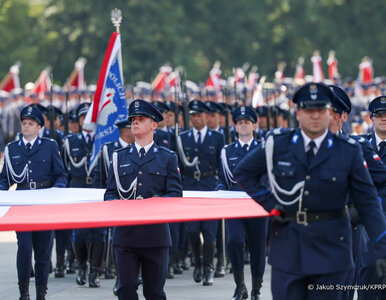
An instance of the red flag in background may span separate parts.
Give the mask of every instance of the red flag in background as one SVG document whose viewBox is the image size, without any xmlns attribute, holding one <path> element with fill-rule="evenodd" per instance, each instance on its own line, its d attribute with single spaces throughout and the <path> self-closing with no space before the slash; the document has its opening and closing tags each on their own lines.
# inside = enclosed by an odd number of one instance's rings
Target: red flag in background
<svg viewBox="0 0 386 300">
<path fill-rule="evenodd" d="M 311 60 L 313 67 L 313 81 L 316 82 L 321 82 L 324 80 L 324 76 L 322 66 L 322 58 L 320 55 L 320 54 L 319 50 L 315 50 L 313 56 L 312 55 Z"/>
<path fill-rule="evenodd" d="M 338 62 L 335 56 L 335 52 L 331 50 L 329 53 L 329 57 L 327 61 L 328 69 L 328 76 L 329 80 L 334 81 L 339 78 L 338 66 Z"/>
<path fill-rule="evenodd" d="M 84 68 L 87 61 L 85 58 L 81 57 L 75 62 L 75 66 L 74 69 L 70 75 L 68 79 L 68 86 L 70 90 L 74 90 L 75 89 L 79 91 L 82 91 L 86 89 L 86 83 L 84 75 Z"/>
<path fill-rule="evenodd" d="M 33 94 L 36 94 L 38 99 L 43 99 L 46 92 L 50 91 L 52 83 L 50 78 L 51 68 L 47 67 L 43 70 L 42 70 L 37 80 L 36 80 L 34 89 L 32 91 Z"/>
<path fill-rule="evenodd" d="M 158 74 L 152 83 L 153 92 L 154 91 L 159 93 L 162 92 L 166 85 L 168 76 L 172 73 L 172 68 L 169 66 L 164 65 L 159 69 L 159 73 Z"/>
<path fill-rule="evenodd" d="M 221 73 L 220 66 L 221 66 L 220 62 L 216 62 L 213 67 L 209 73 L 209 77 L 206 82 L 206 87 L 212 87 L 216 93 L 217 94 L 219 94 L 221 91 L 221 82 L 220 84 L 221 77 Z"/>
<path fill-rule="evenodd" d="M 0 81 L 0 90 L 7 91 L 5 92 L 10 92 L 14 89 L 16 88 L 20 88 L 19 71 L 21 64 L 22 63 L 18 62 L 17 63 L 11 66 L 9 71 L 7 75 Z"/>
<path fill-rule="evenodd" d="M 359 65 L 359 75 L 360 83 L 363 85 L 367 85 L 372 83 L 373 79 L 373 72 L 374 74 L 372 62 L 370 58 L 366 56 L 362 59 L 362 61 Z"/>
</svg>

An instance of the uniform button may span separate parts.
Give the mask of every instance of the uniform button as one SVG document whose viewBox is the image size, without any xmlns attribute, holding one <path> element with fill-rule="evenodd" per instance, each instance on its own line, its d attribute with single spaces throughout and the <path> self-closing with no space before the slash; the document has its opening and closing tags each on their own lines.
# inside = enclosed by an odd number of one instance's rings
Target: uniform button
<svg viewBox="0 0 386 300">
<path fill-rule="evenodd" d="M 32 173 L 32 170 L 29 170 L 30 173 Z"/>
<path fill-rule="evenodd" d="M 159 172 L 156 172 L 157 175 L 159 175 Z"/>
<path fill-rule="evenodd" d="M 344 239 L 343 235 L 342 237 L 341 235 L 340 240 L 343 241 Z"/>
<path fill-rule="evenodd" d="M 336 181 L 336 177 L 332 177 L 332 181 Z"/>
<path fill-rule="evenodd" d="M 139 171 L 138 174 L 141 175 L 142 175 L 142 171 Z"/>
<path fill-rule="evenodd" d="M 309 195 L 309 191 L 304 191 L 304 194 L 305 196 Z"/>
<path fill-rule="evenodd" d="M 142 186 L 142 183 L 139 183 L 138 186 Z"/>
<path fill-rule="evenodd" d="M 285 174 L 285 172 L 282 172 L 281 175 L 284 176 Z"/>
<path fill-rule="evenodd" d="M 123 175 L 126 175 L 126 172 L 123 172 Z"/>
<path fill-rule="evenodd" d="M 29 161 L 27 162 L 30 164 L 33 162 Z"/>
<path fill-rule="evenodd" d="M 306 175 L 305 179 L 308 180 L 312 179 L 311 178 L 310 175 Z"/>
</svg>

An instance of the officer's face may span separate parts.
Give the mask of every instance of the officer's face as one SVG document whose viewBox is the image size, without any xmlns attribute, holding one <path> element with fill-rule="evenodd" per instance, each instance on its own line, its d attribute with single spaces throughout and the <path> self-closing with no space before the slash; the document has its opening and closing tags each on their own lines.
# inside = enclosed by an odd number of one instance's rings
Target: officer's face
<svg viewBox="0 0 386 300">
<path fill-rule="evenodd" d="M 238 120 L 235 126 L 236 130 L 240 137 L 241 136 L 252 136 L 254 130 L 256 129 L 257 125 L 257 124 L 252 122 L 251 120 L 245 119 L 240 119 L 242 120 Z"/>
<path fill-rule="evenodd" d="M 382 136 L 386 135 L 386 113 L 379 113 L 377 114 L 376 114 L 371 118 L 373 122 L 374 130 L 375 128 L 376 133 L 381 134 Z"/>
<path fill-rule="evenodd" d="M 132 132 L 135 138 L 141 138 L 147 135 L 152 134 L 159 124 L 149 117 L 140 116 L 136 116 L 131 119 L 132 123 Z"/>
<path fill-rule="evenodd" d="M 219 117 L 218 113 L 209 113 L 211 114 L 206 114 L 206 119 L 208 127 L 212 129 L 216 129 L 218 127 L 219 123 Z"/>
<path fill-rule="evenodd" d="M 297 119 L 299 123 L 299 126 L 304 132 L 307 135 L 312 139 L 316 138 L 322 135 L 328 127 L 332 113 L 332 108 L 308 108 L 306 109 L 297 109 Z"/>
<path fill-rule="evenodd" d="M 193 126 L 198 130 L 200 130 L 206 126 L 206 118 L 205 113 L 196 113 L 191 115 L 191 121 Z"/>
<path fill-rule="evenodd" d="M 163 118 L 165 118 L 165 122 L 166 126 L 170 127 L 174 127 L 175 117 L 175 113 L 172 111 L 168 111 L 165 117 Z"/>
<path fill-rule="evenodd" d="M 41 127 L 38 123 L 38 122 L 32 119 L 26 118 L 27 119 L 23 119 L 21 123 L 21 130 L 24 137 L 25 138 L 28 140 L 30 140 L 36 137 L 37 137 L 38 134 Z"/>
</svg>

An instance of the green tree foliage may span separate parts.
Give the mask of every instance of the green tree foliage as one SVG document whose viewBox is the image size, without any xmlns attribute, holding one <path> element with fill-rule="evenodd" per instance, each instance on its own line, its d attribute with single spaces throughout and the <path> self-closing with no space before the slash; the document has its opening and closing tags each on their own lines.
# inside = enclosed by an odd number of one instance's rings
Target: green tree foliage
<svg viewBox="0 0 386 300">
<path fill-rule="evenodd" d="M 22 82 L 34 80 L 45 66 L 49 65 L 53 67 L 54 81 L 62 84 L 69 75 L 77 58 L 83 56 L 88 60 L 85 71 L 88 82 L 96 82 L 110 34 L 115 30 L 110 21 L 110 11 L 116 7 L 122 10 L 123 20 L 121 28 L 124 71 L 125 81 L 151 80 L 156 76 L 159 67 L 167 61 L 174 66 L 184 66 L 189 78 L 198 81 L 205 81 L 212 64 L 217 60 L 221 61 L 223 74 L 230 75 L 233 67 L 240 66 L 245 62 L 259 66 L 259 72 L 272 78 L 278 62 L 283 61 L 287 63 L 286 76 L 293 76 L 296 61 L 299 56 L 305 56 L 307 73 L 311 73 L 310 57 L 315 49 L 320 49 L 325 63 L 330 49 L 335 50 L 339 63 L 340 73 L 344 76 L 356 76 L 361 58 L 366 55 L 373 59 L 376 75 L 385 75 L 386 63 L 383 57 L 386 47 L 383 19 L 386 0 L 261 0 L 257 1 L 249 0 L 161 0 L 112 0 L 108 1 L 78 0 L 0 0 L 0 74 L 5 74 L 11 64 L 20 60 L 23 65 L 21 72 Z M 324 62 L 325 73 L 328 68 Z"/>
</svg>

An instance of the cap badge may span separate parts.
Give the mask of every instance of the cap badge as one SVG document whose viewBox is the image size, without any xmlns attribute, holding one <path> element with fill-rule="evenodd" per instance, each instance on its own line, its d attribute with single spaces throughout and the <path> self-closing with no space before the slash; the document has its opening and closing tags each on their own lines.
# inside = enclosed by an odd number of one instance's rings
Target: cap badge
<svg viewBox="0 0 386 300">
<path fill-rule="evenodd" d="M 137 108 L 138 108 L 140 104 L 139 105 L 139 101 L 137 101 L 134 103 L 134 107 Z"/>
<path fill-rule="evenodd" d="M 311 84 L 309 87 L 309 89 L 310 95 L 312 100 L 316 100 L 317 98 L 317 91 L 318 93 L 317 86 L 315 84 Z"/>
<path fill-rule="evenodd" d="M 30 115 L 32 113 L 32 109 L 34 108 L 30 107 L 29 107 L 27 111 L 28 114 Z"/>
<path fill-rule="evenodd" d="M 386 97 L 381 97 L 380 102 L 382 104 L 386 104 Z"/>
</svg>

